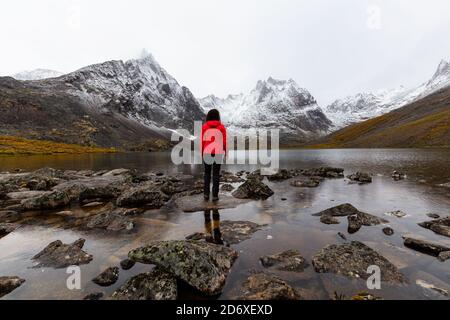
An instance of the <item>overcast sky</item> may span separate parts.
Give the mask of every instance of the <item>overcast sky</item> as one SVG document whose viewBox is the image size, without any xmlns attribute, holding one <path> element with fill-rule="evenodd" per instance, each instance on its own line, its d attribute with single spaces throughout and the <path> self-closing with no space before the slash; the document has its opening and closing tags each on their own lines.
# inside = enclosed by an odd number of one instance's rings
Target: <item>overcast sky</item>
<svg viewBox="0 0 450 320">
<path fill-rule="evenodd" d="M 446 0 L 254 0 L 78 0 L 15 0 L 2 2 L 0 9 L 1 48 L 0 53 L 0 75 L 9 75 L 23 70 L 47 68 L 64 72 L 70 72 L 87 65 L 114 59 L 128 59 L 138 56 L 144 47 L 151 52 L 164 68 L 198 97 L 213 93 L 219 96 L 251 90 L 259 79 L 274 78 L 285 79 L 292 78 L 312 93 L 323 106 L 338 98 L 363 91 L 370 91 L 404 85 L 418 85 L 431 77 L 441 59 L 450 60 L 450 1 Z"/>
</svg>

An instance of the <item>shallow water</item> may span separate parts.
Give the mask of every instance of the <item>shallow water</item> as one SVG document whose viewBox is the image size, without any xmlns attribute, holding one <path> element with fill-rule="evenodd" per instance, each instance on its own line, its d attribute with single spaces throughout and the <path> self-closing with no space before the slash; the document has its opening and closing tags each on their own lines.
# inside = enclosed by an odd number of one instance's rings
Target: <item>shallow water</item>
<svg viewBox="0 0 450 320">
<path fill-rule="evenodd" d="M 348 184 L 347 179 L 325 180 L 317 189 L 292 188 L 287 181 L 267 184 L 275 191 L 275 195 L 266 201 L 253 201 L 232 209 L 220 210 L 220 220 L 246 220 L 268 225 L 249 239 L 234 247 L 241 253 L 227 280 L 221 299 L 237 297 L 242 283 L 252 270 L 262 270 L 258 257 L 289 249 L 298 249 L 310 264 L 304 273 L 276 272 L 280 277 L 300 290 L 307 299 L 329 299 L 335 292 L 349 296 L 366 289 L 365 280 L 351 280 L 331 274 L 316 274 L 310 263 L 313 255 L 327 244 L 344 242 L 336 233 L 343 232 L 349 240 L 361 241 L 376 250 L 397 266 L 409 278 L 409 284 L 397 286 L 382 284 L 382 289 L 371 292 L 386 299 L 449 299 L 444 296 L 416 285 L 416 280 L 420 279 L 445 289 L 450 289 L 450 260 L 441 263 L 436 258 L 415 252 L 403 246 L 402 235 L 408 234 L 450 246 L 450 240 L 418 226 L 418 222 L 429 220 L 426 213 L 437 213 L 443 216 L 450 214 L 450 189 L 437 185 L 450 182 L 450 150 L 374 149 L 370 150 L 296 150 L 282 151 L 280 167 L 285 168 L 309 168 L 323 166 L 343 167 L 347 174 L 358 171 L 367 171 L 375 174 L 373 183 L 366 185 Z M 80 299 L 89 293 L 103 291 L 107 297 L 131 276 L 152 268 L 139 263 L 129 271 L 120 270 L 120 278 L 116 284 L 107 288 L 98 287 L 91 280 L 107 267 L 116 265 L 127 256 L 128 251 L 151 240 L 182 239 L 189 234 L 204 231 L 205 223 L 203 212 L 187 213 L 176 211 L 152 210 L 136 218 L 137 231 L 130 234 L 115 234 L 64 229 L 64 219 L 48 213 L 43 216 L 33 218 L 24 226 L 0 240 L 0 276 L 16 275 L 26 279 L 26 283 L 2 299 Z M 10 157 L 0 158 L 0 172 L 20 168 L 28 171 L 47 166 L 62 169 L 80 170 L 89 169 L 96 170 L 122 168 L 134 168 L 140 171 L 161 171 L 171 174 L 181 172 L 201 177 L 201 166 L 172 166 L 169 153 L 135 153 L 128 154 Z M 67 244 L 81 237 L 86 239 L 84 250 L 93 255 L 95 259 L 87 265 L 82 265 L 82 290 L 67 290 L 65 269 L 32 269 L 33 263 L 30 259 L 50 242 L 59 239 Z M 355 234 L 348 235 L 346 218 L 341 218 L 340 225 L 324 225 L 312 214 L 343 203 L 351 203 L 360 210 L 388 219 L 395 233 L 391 238 L 381 233 L 385 225 L 365 227 Z M 407 180 L 393 181 L 390 175 L 393 169 L 407 173 Z M 182 288 L 180 298 L 204 298 L 194 291 Z M 405 218 L 387 217 L 385 212 L 401 210 L 408 214 Z M 256 169 L 249 166 L 227 166 L 225 170 L 235 171 Z M 83 212 L 86 210 L 76 207 L 72 210 Z"/>
</svg>

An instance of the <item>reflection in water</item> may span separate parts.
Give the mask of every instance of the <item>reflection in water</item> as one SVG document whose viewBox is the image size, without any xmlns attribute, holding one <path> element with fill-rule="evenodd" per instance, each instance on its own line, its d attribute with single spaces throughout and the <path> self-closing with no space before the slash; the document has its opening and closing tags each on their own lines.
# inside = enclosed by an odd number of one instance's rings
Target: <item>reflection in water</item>
<svg viewBox="0 0 450 320">
<path fill-rule="evenodd" d="M 205 229 L 207 237 L 207 241 L 210 242 L 217 244 L 223 245 L 224 243 L 222 237 L 222 235 L 220 229 L 220 215 L 218 209 L 213 209 L 215 210 L 206 210 L 204 212 L 205 224 Z M 212 218 L 212 222 L 211 219 L 211 211 L 212 211 Z"/>
</svg>

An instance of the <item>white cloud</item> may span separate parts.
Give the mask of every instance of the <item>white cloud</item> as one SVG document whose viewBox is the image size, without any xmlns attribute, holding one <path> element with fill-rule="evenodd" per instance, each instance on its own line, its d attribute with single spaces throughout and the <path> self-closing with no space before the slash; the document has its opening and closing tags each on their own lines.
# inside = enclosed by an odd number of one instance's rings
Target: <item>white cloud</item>
<svg viewBox="0 0 450 320">
<path fill-rule="evenodd" d="M 212 93 L 222 96 L 252 89 L 258 79 L 269 77 L 292 78 L 312 92 L 323 105 L 336 98 L 364 90 L 373 90 L 405 84 L 410 85 L 418 84 L 431 76 L 440 59 L 450 57 L 450 42 L 446 40 L 450 32 L 450 2 L 446 0 L 421 1 L 417 0 L 296 0 L 162 0 L 158 1 L 138 0 L 121 1 L 101 0 L 94 1 L 82 0 L 16 0 L 3 3 L 0 9 L 0 29 L 2 33 L 2 49 L 0 53 L 0 74 L 5 75 L 27 69 L 46 68 L 69 72 L 86 65 L 113 59 L 127 59 L 137 56 L 146 47 L 166 69 L 199 97 Z M 379 8 L 380 21 L 374 20 L 374 12 L 373 8 Z M 368 18 L 372 26 L 377 28 L 368 28 Z"/>
</svg>

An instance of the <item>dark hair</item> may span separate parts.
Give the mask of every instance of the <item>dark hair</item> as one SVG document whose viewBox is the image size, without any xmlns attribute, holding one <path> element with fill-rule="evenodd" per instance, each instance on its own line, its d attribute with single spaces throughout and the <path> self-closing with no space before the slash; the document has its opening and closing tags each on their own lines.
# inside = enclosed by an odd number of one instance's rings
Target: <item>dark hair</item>
<svg viewBox="0 0 450 320">
<path fill-rule="evenodd" d="M 207 121 L 220 121 L 220 112 L 216 109 L 212 109 L 207 113 L 206 120 Z"/>
</svg>

